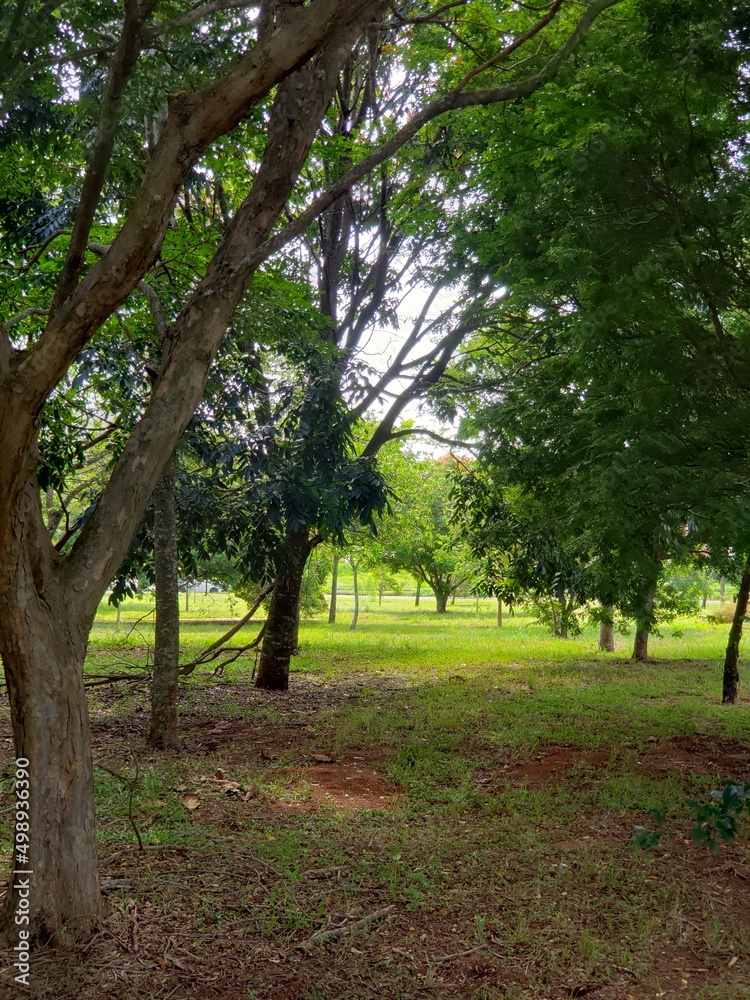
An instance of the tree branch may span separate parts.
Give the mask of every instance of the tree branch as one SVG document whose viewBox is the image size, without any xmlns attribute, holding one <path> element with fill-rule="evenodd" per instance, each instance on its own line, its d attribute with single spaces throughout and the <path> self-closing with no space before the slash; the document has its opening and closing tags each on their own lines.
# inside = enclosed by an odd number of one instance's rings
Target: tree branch
<svg viewBox="0 0 750 1000">
<path fill-rule="evenodd" d="M 312 202 L 299 216 L 253 252 L 244 265 L 255 268 L 305 230 L 327 208 L 367 174 L 399 151 L 427 124 L 445 113 L 466 108 L 506 102 L 530 95 L 554 78 L 565 61 L 575 50 L 585 37 L 593 21 L 607 9 L 618 4 L 624 0 L 594 0 L 581 17 L 572 33 L 538 73 L 524 80 L 497 88 L 468 91 L 455 90 L 432 101 L 420 112 L 416 114 L 377 151 L 359 162 Z"/>
<path fill-rule="evenodd" d="M 119 109 L 127 85 L 136 65 L 142 47 L 145 22 L 156 5 L 157 0 L 146 0 L 141 10 L 138 0 L 124 0 L 125 13 L 120 39 L 107 77 L 92 155 L 84 179 L 70 243 L 51 306 L 53 313 L 68 296 L 75 286 L 82 269 L 86 245 L 99 201 L 113 150 L 116 131 L 119 123 Z"/>
<path fill-rule="evenodd" d="M 296 10 L 289 23 L 273 32 L 269 38 L 253 46 L 227 75 L 195 93 L 176 92 L 169 98 L 167 119 L 127 218 L 105 258 L 93 267 L 52 316 L 43 336 L 18 365 L 17 382 L 35 419 L 49 394 L 88 340 L 132 291 L 155 260 L 171 217 L 174 199 L 194 163 L 215 140 L 230 131 L 269 90 L 304 63 L 330 39 L 332 44 L 348 34 L 358 34 L 364 24 L 384 7 L 384 0 L 315 0 Z"/>
</svg>

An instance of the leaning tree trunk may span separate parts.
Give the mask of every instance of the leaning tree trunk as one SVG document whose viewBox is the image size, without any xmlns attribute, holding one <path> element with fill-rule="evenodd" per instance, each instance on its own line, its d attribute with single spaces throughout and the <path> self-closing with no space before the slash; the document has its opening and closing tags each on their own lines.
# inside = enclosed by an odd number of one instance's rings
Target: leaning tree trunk
<svg viewBox="0 0 750 1000">
<path fill-rule="evenodd" d="M 179 658 L 179 585 L 175 463 L 173 457 L 167 464 L 153 493 L 154 515 L 154 551 L 156 607 L 154 661 L 152 683 L 150 728 L 148 740 L 151 745 L 163 749 L 176 748 L 179 744 L 177 728 L 177 705 Z"/>
<path fill-rule="evenodd" d="M 329 624 L 334 624 L 336 620 L 337 608 L 337 593 L 338 571 L 339 553 L 334 551 L 333 560 L 332 575 L 331 596 L 328 619 Z"/>
<path fill-rule="evenodd" d="M 742 576 L 727 647 L 724 664 L 722 703 L 727 704 L 735 704 L 738 698 L 739 674 L 738 670 L 739 654 L 739 648 L 750 595 L 750 565 L 746 565 Z"/>
<path fill-rule="evenodd" d="M 13 856 L 10 888 L 5 897 L 0 917 L 5 936 L 1 944 L 15 947 L 19 930 L 29 931 L 30 939 L 51 940 L 58 945 L 87 937 L 105 910 L 98 882 L 93 785 L 93 768 L 83 670 L 90 621 L 76 614 L 66 583 L 60 579 L 55 559 L 43 545 L 44 530 L 38 500 L 31 495 L 36 487 L 30 486 L 19 509 L 2 511 L 0 520 L 10 521 L 10 530 L 1 531 L 0 563 L 0 647 L 12 717 L 16 759 L 28 759 L 28 776 L 17 785 L 13 804 L 28 797 L 28 821 L 15 810 L 17 848 Z M 17 924 L 17 915 L 28 918 L 28 923 Z"/>
<path fill-rule="evenodd" d="M 649 585 L 646 591 L 641 615 L 636 619 L 636 631 L 632 659 L 639 662 L 646 662 L 648 658 L 648 644 L 649 636 L 652 625 L 652 618 L 657 586 L 657 582 L 655 578 Z"/>
<path fill-rule="evenodd" d="M 602 619 L 600 623 L 598 645 L 600 651 L 615 652 L 615 636 L 614 631 L 613 608 L 609 605 L 605 605 L 602 610 Z"/>
<path fill-rule="evenodd" d="M 266 690 L 288 690 L 290 660 L 297 647 L 299 623 L 299 609 L 301 588 L 305 565 L 310 551 L 310 544 L 306 528 L 287 534 L 286 559 L 285 564 L 277 576 L 271 598 L 264 634 L 255 686 Z"/>
</svg>

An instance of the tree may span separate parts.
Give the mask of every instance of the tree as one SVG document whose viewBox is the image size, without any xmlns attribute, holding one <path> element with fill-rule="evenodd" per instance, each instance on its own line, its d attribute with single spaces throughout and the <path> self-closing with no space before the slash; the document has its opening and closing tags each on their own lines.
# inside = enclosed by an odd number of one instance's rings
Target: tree
<svg viewBox="0 0 750 1000">
<path fill-rule="evenodd" d="M 452 525 L 449 470 L 452 460 L 416 459 L 413 455 L 390 448 L 391 454 L 384 461 L 386 470 L 390 470 L 394 493 L 390 513 L 384 515 L 373 543 L 372 561 L 386 566 L 395 571 L 404 570 L 413 575 L 416 580 L 430 587 L 435 595 L 437 613 L 446 614 L 449 597 L 470 577 L 472 569 L 468 551 Z"/>
<path fill-rule="evenodd" d="M 484 161 L 483 182 L 495 196 L 468 209 L 465 254 L 470 266 L 501 274 L 509 291 L 504 321 L 475 339 L 465 363 L 453 373 L 469 400 L 474 427 L 484 437 L 483 460 L 501 477 L 545 499 L 556 495 L 569 529 L 597 559 L 598 596 L 605 608 L 617 603 L 636 622 L 635 659 L 647 658 L 647 634 L 667 610 L 657 586 L 663 565 L 711 542 L 728 505 L 735 514 L 735 540 L 746 532 L 747 406 L 747 294 L 746 239 L 741 222 L 747 201 L 746 80 L 742 69 L 749 42 L 741 9 L 720 3 L 687 5 L 678 15 L 668 3 L 637 9 L 628 36 L 616 30 L 607 33 L 605 61 L 580 59 L 575 92 L 548 89 L 515 116 L 500 115 Z M 510 135 L 517 151 L 507 156 Z"/>
<path fill-rule="evenodd" d="M 200 400 L 211 363 L 253 275 L 261 263 L 369 171 L 395 153 L 428 122 L 447 111 L 527 96 L 551 79 L 585 35 L 593 20 L 616 0 L 598 0 L 587 6 L 566 40 L 551 52 L 543 48 L 530 76 L 517 69 L 512 81 L 471 90 L 470 82 L 494 83 L 495 64 L 512 56 L 526 36 L 535 37 L 564 7 L 561 1 L 488 60 L 470 60 L 457 83 L 448 72 L 440 93 L 404 124 L 394 121 L 392 135 L 351 167 L 284 229 L 270 235 L 292 192 L 346 59 L 365 28 L 386 15 L 386 0 L 316 0 L 304 5 L 281 1 L 261 4 L 258 18 L 242 17 L 243 3 L 228 13 L 205 4 L 162 22 L 153 17 L 156 3 L 128 4 L 105 32 L 118 43 L 101 40 L 110 10 L 96 7 L 81 17 L 34 15 L 19 35 L 10 16 L 2 45 L 24 55 L 5 78 L 3 100 L 24 92 L 55 127 L 42 128 L 25 118 L 21 102 L 4 123 L 3 176 L 23 179 L 13 190 L 8 216 L 16 227 L 15 260 L 27 279 L 3 292 L 5 321 L 0 336 L 0 648 L 8 686 L 17 754 L 33 761 L 34 787 L 31 800 L 32 936 L 62 940 L 87 934 L 103 909 L 97 877 L 92 765 L 82 671 L 87 635 L 100 600 L 125 553 L 163 469 Z M 160 253 L 185 181 L 249 115 L 266 143 L 223 236 L 165 335 L 165 348 L 151 397 L 132 428 L 94 510 L 64 554 L 53 547 L 43 520 L 37 479 L 39 422 L 43 411 L 80 356 L 124 305 L 148 291 L 139 283 L 160 264 Z M 230 56 L 194 71 L 189 59 L 180 73 L 158 50 L 197 51 L 213 33 Z M 33 200 L 45 202 L 59 221 L 40 250 L 30 250 L 22 236 Z M 166 97 L 166 116 L 146 134 L 127 103 L 146 80 L 156 81 L 150 109 L 157 112 Z M 104 80 L 98 104 L 70 84 L 70 72 L 81 85 Z M 132 166 L 129 182 L 122 189 L 111 183 L 116 158 Z M 93 125 L 93 145 L 86 147 L 87 128 L 66 132 L 80 99 L 83 125 Z M 6 896 L 3 915 L 8 926 L 19 898 L 13 886 Z M 89 245 L 95 232 L 105 237 L 106 253 L 93 255 Z M 65 171 L 39 152 L 64 149 Z M 507 25 L 509 31 L 528 13 L 521 10 Z M 85 120 L 98 105 L 99 118 Z"/>
</svg>

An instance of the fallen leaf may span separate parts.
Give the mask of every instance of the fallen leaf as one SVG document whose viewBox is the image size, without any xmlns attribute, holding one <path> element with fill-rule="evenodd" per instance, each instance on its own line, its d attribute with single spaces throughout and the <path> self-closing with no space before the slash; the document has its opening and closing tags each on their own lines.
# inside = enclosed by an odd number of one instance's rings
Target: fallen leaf
<svg viewBox="0 0 750 1000">
<path fill-rule="evenodd" d="M 225 778 L 225 773 L 223 769 L 218 767 L 215 773 L 215 778 L 220 780 Z"/>
<path fill-rule="evenodd" d="M 325 764 L 329 764 L 334 762 L 333 758 L 325 754 L 313 754 L 312 759 L 318 763 Z"/>
<path fill-rule="evenodd" d="M 181 800 L 182 804 L 189 810 L 196 810 L 200 805 L 200 798 L 193 794 L 182 795 Z"/>
<path fill-rule="evenodd" d="M 727 968 L 733 968 L 734 966 L 738 961 L 738 956 L 733 956 L 735 957 L 732 957 L 728 964 Z"/>
</svg>

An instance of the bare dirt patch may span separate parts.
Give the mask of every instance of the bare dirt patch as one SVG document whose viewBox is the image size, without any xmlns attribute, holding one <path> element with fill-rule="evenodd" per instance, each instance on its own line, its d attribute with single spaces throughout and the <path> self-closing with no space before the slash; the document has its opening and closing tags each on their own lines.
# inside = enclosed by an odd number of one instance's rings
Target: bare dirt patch
<svg viewBox="0 0 750 1000">
<path fill-rule="evenodd" d="M 531 759 L 521 764 L 509 766 L 505 772 L 505 778 L 513 784 L 527 784 L 531 787 L 542 787 L 550 784 L 554 785 L 560 783 L 574 767 L 590 769 L 593 774 L 606 768 L 610 760 L 611 752 L 609 748 L 586 750 L 578 747 L 548 746 L 535 751 Z"/>
<path fill-rule="evenodd" d="M 293 778 L 289 789 L 298 789 L 309 793 L 308 801 L 290 802 L 279 799 L 271 802 L 273 806 L 298 810 L 309 810 L 324 806 L 348 810 L 369 810 L 389 808 L 393 805 L 397 792 L 379 773 L 364 765 L 331 763 L 293 769 L 285 768 L 279 774 Z"/>
<path fill-rule="evenodd" d="M 648 740 L 645 748 L 638 755 L 635 765 L 642 776 L 662 778 L 667 774 L 714 776 L 718 781 L 733 780 L 740 782 L 750 782 L 750 745 L 742 741 L 704 737 L 697 735 L 679 736 L 661 741 L 654 737 Z M 515 785 L 527 784 L 533 788 L 559 785 L 574 769 L 576 776 L 596 778 L 605 774 L 608 768 L 614 764 L 612 747 L 605 747 L 592 750 L 570 746 L 548 745 L 535 750 L 529 760 L 501 765 L 499 771 L 503 780 Z M 478 778 L 480 784 L 488 785 L 494 782 L 488 774 Z"/>
<path fill-rule="evenodd" d="M 710 738 L 697 735 L 674 737 L 664 741 L 653 740 L 648 749 L 641 754 L 638 764 L 643 774 L 661 777 L 666 773 L 675 773 L 703 775 L 715 775 L 724 780 L 732 779 L 743 782 L 750 781 L 750 746 L 746 743 L 735 740 Z"/>
</svg>

